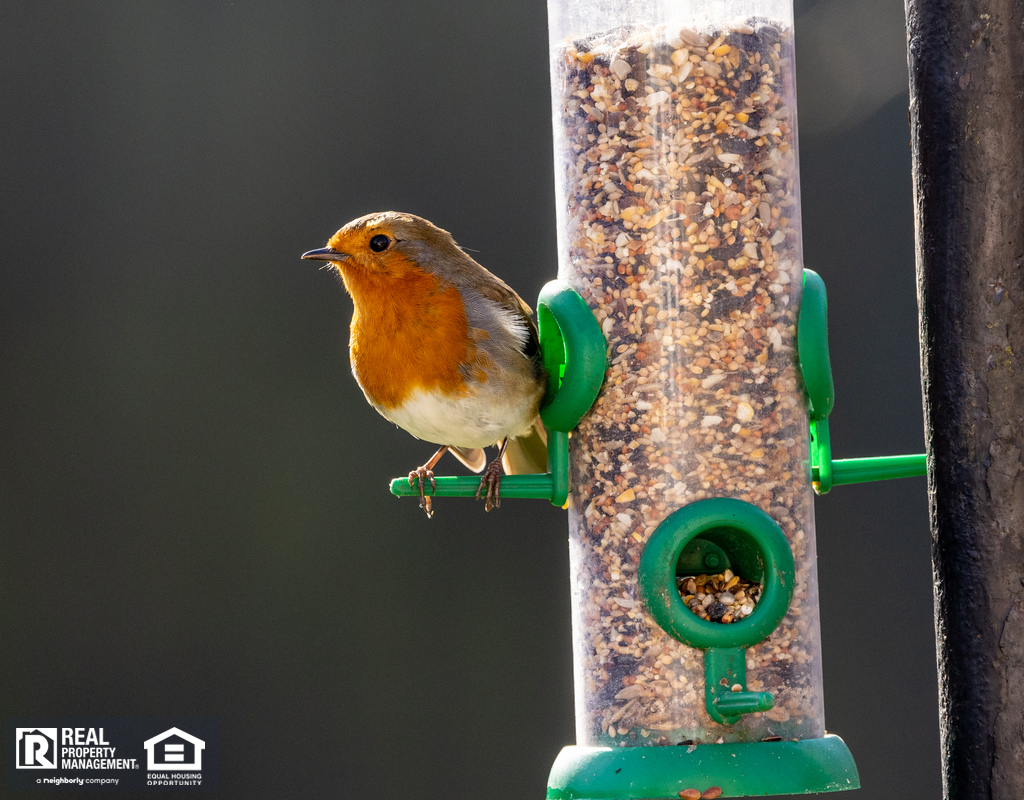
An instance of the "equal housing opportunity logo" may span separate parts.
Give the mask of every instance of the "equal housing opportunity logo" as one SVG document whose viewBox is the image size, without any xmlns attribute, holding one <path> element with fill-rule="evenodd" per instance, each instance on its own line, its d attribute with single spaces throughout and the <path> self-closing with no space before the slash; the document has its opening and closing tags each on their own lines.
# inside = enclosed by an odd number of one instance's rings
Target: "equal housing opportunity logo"
<svg viewBox="0 0 1024 800">
<path fill-rule="evenodd" d="M 147 766 L 149 770 L 159 771 L 164 770 L 201 770 L 202 751 L 205 747 L 204 741 L 173 726 L 172 728 L 148 740 L 144 744 L 147 754 Z"/>
<path fill-rule="evenodd" d="M 5 720 L 5 765 L 6 789 L 48 789 L 215 789 L 217 782 L 218 725 L 210 718 L 22 718 Z"/>
</svg>

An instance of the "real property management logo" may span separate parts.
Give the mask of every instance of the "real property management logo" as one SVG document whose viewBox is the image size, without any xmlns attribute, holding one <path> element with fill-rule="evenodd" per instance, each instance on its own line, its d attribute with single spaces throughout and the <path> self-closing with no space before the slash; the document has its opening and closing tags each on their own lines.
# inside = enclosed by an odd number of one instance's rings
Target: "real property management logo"
<svg viewBox="0 0 1024 800">
<path fill-rule="evenodd" d="M 17 751 L 16 756 L 16 769 L 57 769 L 57 728 L 45 727 L 47 728 L 16 728 Z"/>
<path fill-rule="evenodd" d="M 117 747 L 111 746 L 104 727 L 38 727 L 32 728 L 16 727 L 15 734 L 17 742 L 16 769 L 59 769 L 69 769 L 115 770 L 137 768 L 137 758 L 117 758 Z"/>
<path fill-rule="evenodd" d="M 7 789 L 145 789 L 216 789 L 218 728 L 216 721 L 208 718 L 110 718 L 75 719 L 38 718 L 5 720 Z"/>
</svg>

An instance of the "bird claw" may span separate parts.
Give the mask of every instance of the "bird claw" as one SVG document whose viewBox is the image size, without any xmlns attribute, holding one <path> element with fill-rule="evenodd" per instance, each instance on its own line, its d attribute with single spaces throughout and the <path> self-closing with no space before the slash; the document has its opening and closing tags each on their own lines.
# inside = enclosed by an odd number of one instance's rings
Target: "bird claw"
<svg viewBox="0 0 1024 800">
<path fill-rule="evenodd" d="M 493 508 L 500 508 L 500 490 L 502 471 L 500 457 L 489 464 L 482 475 L 480 484 L 475 495 L 476 500 L 481 499 L 481 493 L 485 491 L 485 511 L 489 512 Z"/>
<path fill-rule="evenodd" d="M 408 473 L 409 487 L 415 486 L 418 481 L 420 501 L 419 507 L 424 510 L 428 517 L 432 517 L 433 512 L 432 507 L 432 498 L 426 495 L 425 490 L 426 482 L 429 481 L 431 487 L 432 493 L 436 493 L 436 482 L 433 471 L 425 467 L 420 467 Z"/>
</svg>

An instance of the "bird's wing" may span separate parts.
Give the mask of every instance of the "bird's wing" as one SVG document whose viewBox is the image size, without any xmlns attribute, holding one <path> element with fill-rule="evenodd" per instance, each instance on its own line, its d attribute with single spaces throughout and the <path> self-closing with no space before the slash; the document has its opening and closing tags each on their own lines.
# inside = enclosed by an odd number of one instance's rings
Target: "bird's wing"
<svg viewBox="0 0 1024 800">
<path fill-rule="evenodd" d="M 512 288 L 484 268 L 480 267 L 489 279 L 478 282 L 473 288 L 487 298 L 501 305 L 510 311 L 523 316 L 528 319 L 532 318 L 533 311 Z"/>
<path fill-rule="evenodd" d="M 513 314 L 528 319 L 532 318 L 533 311 L 511 287 L 459 248 L 449 236 L 445 242 L 435 243 L 438 250 L 443 252 L 443 256 L 432 261 L 429 266 L 439 277 L 463 290 L 471 290 L 497 304 Z"/>
<path fill-rule="evenodd" d="M 532 317 L 533 311 L 512 288 L 465 253 L 448 236 L 445 256 L 432 262 L 431 267 L 443 280 L 456 286 L 460 291 L 466 306 L 467 321 L 471 327 L 487 331 L 492 339 L 482 347 L 493 357 L 511 367 L 518 358 L 510 351 L 502 354 L 500 342 L 514 342 L 515 349 L 533 363 L 534 377 L 544 381 L 544 371 L 540 352 L 537 328 Z M 501 336 L 498 332 L 505 332 L 508 336 Z"/>
<path fill-rule="evenodd" d="M 489 337 L 477 344 L 500 363 L 518 373 L 522 368 L 521 358 L 525 357 L 536 364 L 535 374 L 538 379 L 543 377 L 537 329 L 526 305 L 509 289 L 507 295 L 500 295 L 481 286 L 463 287 L 461 292 L 465 305 L 468 327 L 486 331 Z"/>
</svg>

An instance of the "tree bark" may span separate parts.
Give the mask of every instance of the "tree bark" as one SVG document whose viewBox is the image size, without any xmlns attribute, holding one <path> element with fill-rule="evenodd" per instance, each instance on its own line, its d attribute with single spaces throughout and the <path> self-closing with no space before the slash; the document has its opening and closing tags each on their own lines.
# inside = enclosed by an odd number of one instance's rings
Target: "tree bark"
<svg viewBox="0 0 1024 800">
<path fill-rule="evenodd" d="M 920 334 L 929 476 L 944 794 L 948 799 L 1021 800 L 1024 796 L 1024 476 L 1020 454 L 1024 447 L 1024 179 L 1024 2 L 1020 0 L 907 0 Z"/>
</svg>

